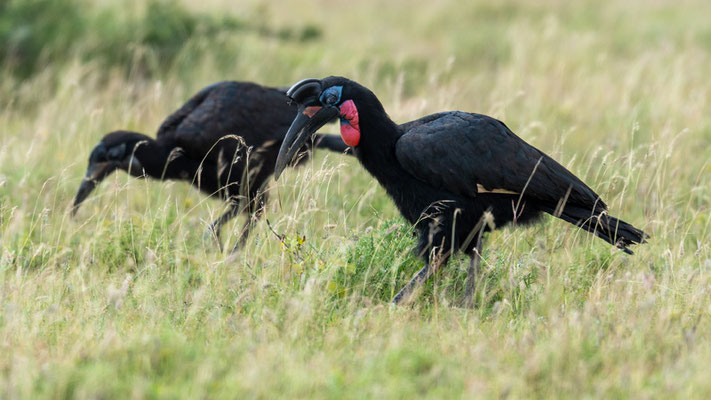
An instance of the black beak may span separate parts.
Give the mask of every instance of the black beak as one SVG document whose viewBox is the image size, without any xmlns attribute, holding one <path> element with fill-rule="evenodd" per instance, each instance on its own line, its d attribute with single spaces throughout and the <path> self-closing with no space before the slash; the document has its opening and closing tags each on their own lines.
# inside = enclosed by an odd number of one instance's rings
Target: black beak
<svg viewBox="0 0 711 400">
<path fill-rule="evenodd" d="M 71 212 L 71 216 L 75 216 L 81 204 L 95 188 L 99 183 L 118 168 L 117 162 L 102 162 L 100 163 L 90 164 L 88 168 L 85 176 L 79 188 L 75 197 L 73 207 Z"/>
<path fill-rule="evenodd" d="M 282 143 L 276 163 L 274 175 L 276 181 L 282 172 L 298 151 L 312 136 L 317 130 L 327 123 L 331 121 L 339 115 L 339 111 L 337 107 L 322 107 L 320 103 L 314 96 L 309 103 L 299 104 L 297 116 L 291 125 Z"/>
</svg>

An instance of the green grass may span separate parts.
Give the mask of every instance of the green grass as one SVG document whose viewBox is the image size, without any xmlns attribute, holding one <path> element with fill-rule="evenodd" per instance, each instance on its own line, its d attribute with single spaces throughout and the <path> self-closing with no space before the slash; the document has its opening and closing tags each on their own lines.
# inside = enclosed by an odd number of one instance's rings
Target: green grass
<svg viewBox="0 0 711 400">
<path fill-rule="evenodd" d="M 27 42 L 26 52 L 39 58 L 22 61 L 16 46 L 0 67 L 0 398 L 572 398 L 709 398 L 711 391 L 707 370 L 711 352 L 711 105 L 709 5 L 707 1 L 543 1 L 331 2 L 185 1 L 176 5 L 132 1 L 87 3 L 76 0 L 42 10 L 49 13 L 78 4 L 61 18 L 41 18 L 17 1 L 0 18 L 0 38 Z M 250 80 L 272 85 L 289 85 L 301 78 L 346 75 L 373 89 L 391 116 L 400 123 L 433 112 L 456 109 L 488 114 L 504 120 L 517 134 L 563 163 L 604 197 L 612 213 L 648 231 L 653 238 L 630 257 L 566 223 L 549 218 L 541 225 L 515 230 L 509 228 L 489 234 L 473 310 L 460 308 L 467 259 L 455 257 L 410 306 L 393 308 L 387 300 L 422 265 L 410 252 L 415 240 L 382 189 L 353 159 L 323 152 L 301 169 L 287 171 L 272 190 L 266 216 L 284 243 L 261 221 L 243 251 L 231 257 L 201 239 L 207 224 L 225 209 L 220 202 L 205 198 L 185 183 L 140 181 L 118 173 L 103 183 L 74 220 L 67 214 L 90 150 L 105 132 L 121 128 L 153 133 L 164 117 L 202 86 L 223 79 Z M 241 220 L 225 231 L 227 242 L 233 242 Z M 19 20 L 39 36 L 22 36 Z"/>
</svg>

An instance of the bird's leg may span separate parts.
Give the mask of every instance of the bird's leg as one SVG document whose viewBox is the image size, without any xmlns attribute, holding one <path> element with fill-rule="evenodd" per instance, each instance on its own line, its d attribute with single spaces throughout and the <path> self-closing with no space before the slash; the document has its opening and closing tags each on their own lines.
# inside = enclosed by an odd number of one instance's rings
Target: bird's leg
<svg viewBox="0 0 711 400">
<path fill-rule="evenodd" d="M 473 249 L 473 253 L 470 257 L 470 261 L 467 273 L 467 277 L 465 283 L 465 290 L 464 305 L 468 308 L 473 308 L 474 302 L 474 294 L 477 274 L 479 274 L 482 245 L 483 228 L 477 236 L 477 240 L 475 248 Z"/>
<path fill-rule="evenodd" d="M 430 268 L 430 262 L 426 262 L 424 266 L 392 299 L 392 303 L 396 304 L 400 304 L 404 300 L 408 300 L 415 289 L 428 280 L 433 273 L 432 268 Z"/>
<path fill-rule="evenodd" d="M 220 239 L 220 233 L 223 226 L 232 219 L 239 213 L 239 202 L 235 201 L 231 201 L 230 208 L 213 222 L 209 226 L 205 233 L 205 237 L 211 237 L 216 241 L 221 252 L 223 251 L 222 246 Z"/>
<path fill-rule="evenodd" d="M 231 253 L 236 253 L 240 248 L 244 246 L 250 233 L 250 231 L 256 221 L 256 219 L 250 216 L 244 224 L 240 232 L 240 236 L 239 238 L 233 247 Z"/>
<path fill-rule="evenodd" d="M 240 236 L 232 249 L 232 253 L 236 253 L 246 242 L 249 236 L 251 229 L 263 214 L 266 200 L 266 193 L 260 191 L 254 196 L 250 206 L 250 213 L 241 230 L 240 231 Z"/>
<path fill-rule="evenodd" d="M 426 261 L 424 267 L 420 270 L 417 273 L 392 299 L 392 303 L 399 304 L 404 301 L 408 301 L 416 289 L 429 279 L 435 272 L 438 267 L 447 261 L 448 257 L 447 255 L 442 255 L 436 256 L 436 250 L 434 248 L 431 254 L 435 256 Z"/>
</svg>

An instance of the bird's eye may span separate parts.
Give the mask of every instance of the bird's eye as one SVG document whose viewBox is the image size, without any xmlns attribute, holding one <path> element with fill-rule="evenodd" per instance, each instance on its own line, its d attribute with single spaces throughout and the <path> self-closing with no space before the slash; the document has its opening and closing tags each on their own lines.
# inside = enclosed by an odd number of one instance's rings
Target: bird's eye
<svg viewBox="0 0 711 400">
<path fill-rule="evenodd" d="M 341 98 L 342 90 L 342 86 L 334 86 L 327 89 L 321 94 L 320 98 L 321 102 L 325 105 L 335 105 L 339 103 Z"/>
<path fill-rule="evenodd" d="M 328 94 L 325 100 L 325 103 L 331 105 L 337 102 L 338 98 L 335 94 L 331 93 L 329 94 Z"/>
</svg>

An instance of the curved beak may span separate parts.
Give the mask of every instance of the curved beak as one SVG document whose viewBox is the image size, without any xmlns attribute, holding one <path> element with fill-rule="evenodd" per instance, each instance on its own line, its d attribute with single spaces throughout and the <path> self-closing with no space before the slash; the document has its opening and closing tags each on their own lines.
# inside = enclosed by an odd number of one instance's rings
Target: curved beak
<svg viewBox="0 0 711 400">
<path fill-rule="evenodd" d="M 299 105 L 297 116 L 291 125 L 282 143 L 276 163 L 274 175 L 276 180 L 301 147 L 311 138 L 314 133 L 324 125 L 336 118 L 339 114 L 338 108 L 334 107 L 322 107 L 316 98 L 311 98 L 312 101 Z"/>
<path fill-rule="evenodd" d="M 81 204 L 95 188 L 99 183 L 118 168 L 117 162 L 102 162 L 98 163 L 90 164 L 86 172 L 86 174 L 79 188 L 75 197 L 71 213 L 72 216 L 75 216 Z"/>
</svg>

